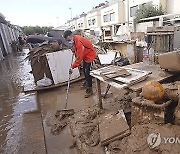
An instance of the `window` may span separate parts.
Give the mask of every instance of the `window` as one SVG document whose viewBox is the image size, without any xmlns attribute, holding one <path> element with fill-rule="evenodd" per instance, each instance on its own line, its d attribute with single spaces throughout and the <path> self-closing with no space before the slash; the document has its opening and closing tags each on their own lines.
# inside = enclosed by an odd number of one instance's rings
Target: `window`
<svg viewBox="0 0 180 154">
<path fill-rule="evenodd" d="M 153 3 L 154 2 L 150 1 L 146 3 L 144 3 L 139 5 L 139 7 L 149 5 L 153 5 Z"/>
<path fill-rule="evenodd" d="M 78 25 L 79 29 L 81 26 L 80 22 Z"/>
<path fill-rule="evenodd" d="M 96 21 L 95 19 L 92 19 L 92 25 L 95 25 Z"/>
<path fill-rule="evenodd" d="M 130 15 L 131 17 L 135 16 L 136 12 L 138 9 L 138 5 L 131 7 L 130 8 Z"/>
<path fill-rule="evenodd" d="M 115 21 L 115 12 L 111 13 L 110 14 L 110 21 Z"/>
<path fill-rule="evenodd" d="M 109 22 L 110 20 L 110 14 L 107 14 L 103 16 L 104 20 L 104 22 Z"/>
<path fill-rule="evenodd" d="M 90 27 L 91 23 L 91 20 L 88 20 L 88 24 Z"/>
<path fill-rule="evenodd" d="M 83 27 L 83 23 L 81 23 L 81 27 Z"/>
<path fill-rule="evenodd" d="M 104 20 L 104 22 L 116 21 L 115 20 L 115 12 L 109 14 L 107 14 L 103 16 Z"/>
</svg>

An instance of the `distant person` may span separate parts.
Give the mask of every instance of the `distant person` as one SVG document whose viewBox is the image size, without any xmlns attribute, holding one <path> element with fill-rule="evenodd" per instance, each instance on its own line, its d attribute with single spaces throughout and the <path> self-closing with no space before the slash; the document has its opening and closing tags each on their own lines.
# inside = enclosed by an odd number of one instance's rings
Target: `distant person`
<svg viewBox="0 0 180 154">
<path fill-rule="evenodd" d="M 73 35 L 71 31 L 69 30 L 68 30 L 64 32 L 64 37 L 67 41 L 71 43 L 73 47 L 73 49 L 75 53 L 76 58 L 75 61 L 72 66 L 72 70 L 71 68 L 70 71 L 71 74 L 73 69 L 79 66 L 83 60 L 83 69 L 85 77 L 86 83 L 86 85 L 84 87 L 86 86 L 86 91 L 85 98 L 86 98 L 90 97 L 93 93 L 92 88 L 92 76 L 90 74 L 92 60 L 93 62 L 96 56 L 96 52 L 91 42 L 84 37 L 83 37 L 79 35 Z"/>
<path fill-rule="evenodd" d="M 25 43 L 25 41 L 22 36 L 19 36 L 18 39 L 19 45 L 23 46 Z"/>
</svg>

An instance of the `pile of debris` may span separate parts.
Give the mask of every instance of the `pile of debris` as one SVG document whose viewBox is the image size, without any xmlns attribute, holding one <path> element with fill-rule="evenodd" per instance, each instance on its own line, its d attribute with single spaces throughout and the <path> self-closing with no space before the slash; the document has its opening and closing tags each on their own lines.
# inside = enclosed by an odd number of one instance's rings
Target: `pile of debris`
<svg viewBox="0 0 180 154">
<path fill-rule="evenodd" d="M 40 58 L 46 56 L 47 53 L 50 53 L 61 50 L 62 49 L 57 41 L 52 41 L 54 42 L 45 42 L 41 44 L 40 45 L 40 46 L 33 48 L 32 48 L 28 54 L 29 55 L 25 58 L 28 59 L 31 61 L 32 65 L 33 65 L 35 61 L 39 61 L 42 59 Z"/>
<path fill-rule="evenodd" d="M 146 99 L 142 96 L 132 99 L 133 96 L 125 90 L 118 97 L 115 93 L 113 97 L 108 97 L 105 100 L 107 104 L 112 104 L 109 100 L 113 101 L 118 104 L 115 109 L 119 111 L 102 110 L 95 106 L 93 107 L 85 107 L 79 111 L 73 114 L 72 113 L 64 115 L 62 112 L 57 112 L 53 118 L 55 119 L 47 120 L 46 122 L 51 128 L 51 134 L 58 135 L 62 130 L 62 129 L 68 125 L 70 126 L 71 132 L 74 140 L 74 144 L 71 148 L 75 148 L 83 154 L 90 153 L 103 153 L 105 152 L 111 154 L 137 153 L 137 154 L 146 152 L 147 153 L 157 153 L 166 151 L 170 153 L 172 151 L 175 153 L 179 153 L 180 151 L 178 144 L 173 149 L 170 144 L 166 145 L 163 141 L 159 146 L 157 146 L 152 149 L 152 144 L 147 140 L 152 133 L 159 134 L 163 137 L 168 137 L 170 136 L 175 137 L 180 135 L 179 133 L 180 125 L 176 124 L 177 125 L 166 124 L 172 122 L 173 118 L 167 123 L 166 116 L 171 117 L 166 114 L 172 111 L 172 116 L 176 107 L 172 108 L 173 101 L 177 99 L 169 99 L 173 97 L 168 97 L 168 101 L 164 97 L 165 102 L 161 104 L 157 104 L 156 102 Z M 179 81 L 173 83 L 164 84 L 164 89 L 170 93 L 178 94 L 177 95 L 179 99 L 179 93 L 176 91 L 179 86 Z M 126 115 L 125 110 L 131 108 L 131 116 L 130 123 Z"/>
<path fill-rule="evenodd" d="M 52 53 L 61 50 L 61 48 L 58 42 L 56 41 L 52 41 L 54 42 L 45 42 L 40 45 L 37 47 L 32 48 L 28 54 L 26 58 L 27 59 L 31 62 L 32 74 L 33 74 L 35 83 L 40 80 L 44 78 L 45 76 L 53 81 L 52 74 L 51 74 L 47 59 L 46 54 L 48 53 Z"/>
</svg>

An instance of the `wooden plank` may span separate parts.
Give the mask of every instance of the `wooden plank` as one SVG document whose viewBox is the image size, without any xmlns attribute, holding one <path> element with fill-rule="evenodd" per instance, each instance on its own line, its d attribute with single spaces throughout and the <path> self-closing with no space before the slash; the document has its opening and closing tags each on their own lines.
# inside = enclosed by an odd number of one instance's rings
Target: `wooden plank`
<svg viewBox="0 0 180 154">
<path fill-rule="evenodd" d="M 132 75 L 125 69 L 119 68 L 121 69 L 114 70 L 114 69 L 108 72 L 101 73 L 101 74 L 104 79 L 105 80 L 115 78 L 120 76 L 121 77 L 126 77 L 130 75 Z"/>
<path fill-rule="evenodd" d="M 53 57 L 55 56 L 53 52 L 52 54 L 48 54 L 46 55 L 47 59 L 50 69 L 50 70 L 53 78 L 54 84 L 56 80 L 58 77 L 57 70 L 56 61 L 55 63 L 56 59 Z"/>
<path fill-rule="evenodd" d="M 163 32 L 165 33 L 161 32 L 156 32 L 158 33 L 147 33 L 147 35 L 173 35 L 175 33 L 171 32 Z"/>
<path fill-rule="evenodd" d="M 140 91 L 146 82 L 155 80 L 156 81 L 161 82 L 169 78 L 174 76 L 174 74 L 167 72 L 165 72 L 165 71 L 161 69 L 159 65 L 147 65 L 142 62 L 140 63 L 138 63 L 130 65 L 125 66 L 122 68 L 133 68 L 141 70 L 151 71 L 152 72 L 145 81 L 140 82 L 135 84 L 131 86 L 129 86 L 130 89 L 134 91 Z"/>
<path fill-rule="evenodd" d="M 46 87 L 31 87 L 29 88 L 24 86 L 24 90 L 22 90 L 26 93 L 31 93 L 36 91 L 40 91 L 47 90 L 60 87 L 62 86 L 66 86 L 67 84 L 67 82 L 62 82 L 64 83 L 58 83 L 60 84 L 53 85 Z M 86 77 L 82 76 L 76 79 L 71 80 L 71 84 L 74 83 L 78 82 L 85 79 L 85 78 Z"/>
<path fill-rule="evenodd" d="M 104 80 L 102 76 L 98 75 L 93 73 L 93 71 L 89 74 L 93 77 L 96 78 L 101 81 L 110 85 L 115 88 L 120 89 L 127 87 L 128 87 L 128 85 L 123 83 L 117 82 L 115 82 L 111 80 Z"/>
<path fill-rule="evenodd" d="M 152 72 L 148 71 L 145 71 L 136 69 L 126 68 L 126 70 L 132 75 L 125 77 L 118 77 L 113 80 L 115 80 L 125 83 L 129 85 L 131 85 L 143 80 L 144 79 L 148 78 L 146 77 Z"/>
<path fill-rule="evenodd" d="M 104 108 L 102 106 L 102 100 L 101 89 L 100 80 L 96 78 L 96 85 L 98 97 L 98 105 L 100 109 Z"/>
<path fill-rule="evenodd" d="M 125 70 L 129 72 L 130 75 L 131 73 L 131 75 L 123 77 L 119 76 L 115 78 L 113 78 L 113 80 L 119 82 L 129 85 L 131 85 L 141 81 L 147 78 L 148 74 L 152 73 L 150 71 L 138 70 L 139 69 L 126 68 Z M 112 66 L 107 66 L 109 67 L 105 67 L 97 70 L 92 71 L 92 73 L 95 73 L 93 74 L 98 75 L 102 77 L 102 78 L 105 77 L 101 74 L 106 73 L 110 72 L 110 73 L 114 71 L 118 71 L 119 68 L 119 70 L 123 68 L 122 67 L 114 66 L 116 67 Z"/>
<path fill-rule="evenodd" d="M 101 145 L 105 145 L 117 139 L 119 139 L 129 134 L 130 132 L 129 127 L 126 120 L 123 110 L 121 110 L 117 113 L 111 113 L 103 115 L 99 118 L 99 125 L 100 137 Z"/>
<path fill-rule="evenodd" d="M 141 91 L 142 88 L 146 82 L 155 80 L 161 82 L 169 78 L 174 76 L 175 75 L 170 73 L 162 70 L 159 65 L 147 65 L 142 62 L 140 63 L 135 63 L 137 64 L 128 65 L 121 68 L 130 69 L 138 69 L 140 71 L 148 71 L 153 73 L 149 74 L 147 79 L 138 83 L 133 84 L 135 85 L 130 85 L 122 83 L 123 82 L 117 82 L 110 80 L 111 81 L 107 80 L 105 81 L 100 74 L 100 72 L 98 71 L 110 70 L 110 65 L 109 67 L 105 67 L 97 70 L 91 71 L 91 76 L 92 76 L 99 79 L 101 81 L 105 83 L 109 84 L 113 87 L 119 89 L 121 89 L 127 87 L 132 90 L 136 92 Z"/>
</svg>

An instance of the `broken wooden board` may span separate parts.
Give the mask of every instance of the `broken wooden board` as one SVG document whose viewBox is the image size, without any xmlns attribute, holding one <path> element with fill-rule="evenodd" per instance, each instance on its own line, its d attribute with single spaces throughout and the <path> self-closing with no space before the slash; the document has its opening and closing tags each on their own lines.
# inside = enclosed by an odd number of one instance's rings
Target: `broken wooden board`
<svg viewBox="0 0 180 154">
<path fill-rule="evenodd" d="M 64 83 L 60 83 L 58 84 L 45 87 L 37 87 L 33 85 L 25 85 L 23 89 L 23 92 L 28 93 L 35 92 L 35 91 L 39 92 L 40 91 L 47 90 L 60 87 L 68 85 L 67 84 L 67 82 L 62 82 Z M 85 79 L 85 77 L 84 76 L 80 76 L 79 78 L 71 80 L 71 84 L 74 83 L 78 82 Z"/>
<path fill-rule="evenodd" d="M 111 113 L 103 115 L 99 118 L 99 123 L 100 139 L 101 145 L 107 145 L 109 143 L 118 139 L 121 139 L 126 136 L 130 134 L 130 130 L 125 117 L 123 110 L 120 110 L 119 112 L 115 114 L 116 113 Z"/>
<path fill-rule="evenodd" d="M 68 81 L 69 75 L 69 70 L 71 67 L 72 55 L 72 51 L 70 50 L 64 50 L 60 51 L 51 53 L 47 53 L 46 55 L 47 59 L 50 69 L 53 79 L 53 80 L 55 84 L 62 83 Z M 71 75 L 71 79 L 75 79 L 79 77 L 80 75 L 79 70 L 80 69 L 77 68 L 73 69 L 73 73 Z M 75 60 L 75 57 L 74 58 Z"/>
<path fill-rule="evenodd" d="M 123 77 L 119 76 L 112 79 L 115 81 L 119 82 L 129 85 L 127 86 L 135 84 L 142 81 L 146 79 L 151 72 L 150 71 L 146 71 L 135 69 L 129 68 L 125 68 L 125 69 L 130 75 Z M 110 65 L 112 66 L 105 67 L 97 70 L 92 71 L 92 73 L 100 76 L 103 78 L 103 75 L 101 74 L 106 73 L 117 70 L 119 69 L 117 68 L 122 69 L 124 68 L 117 66 Z"/>
<path fill-rule="evenodd" d="M 155 81 L 153 80 L 160 82 L 161 82 L 168 79 L 174 77 L 172 76 L 176 75 L 170 72 L 167 72 L 162 70 L 159 65 L 147 65 L 142 62 L 140 63 L 133 64 L 131 65 L 123 66 L 123 68 L 128 69 L 126 68 L 131 68 L 135 69 L 142 70 L 150 72 L 151 72 L 153 73 L 149 74 L 147 79 L 143 81 L 137 83 L 133 85 L 129 86 L 130 89 L 136 92 L 138 92 L 142 90 L 142 88 L 146 82 L 151 81 Z"/>
<path fill-rule="evenodd" d="M 107 70 L 101 73 L 101 74 L 104 79 L 104 80 L 111 79 L 118 77 L 125 77 L 131 75 L 126 69 L 116 66 L 112 66 L 111 69 L 112 70 L 107 71 Z"/>
<path fill-rule="evenodd" d="M 127 85 L 132 85 L 141 81 L 145 80 L 151 72 L 147 71 L 144 71 L 136 69 L 127 68 L 126 70 L 132 75 L 125 77 L 118 77 L 113 80 L 115 80 L 125 83 L 129 84 Z"/>
</svg>

